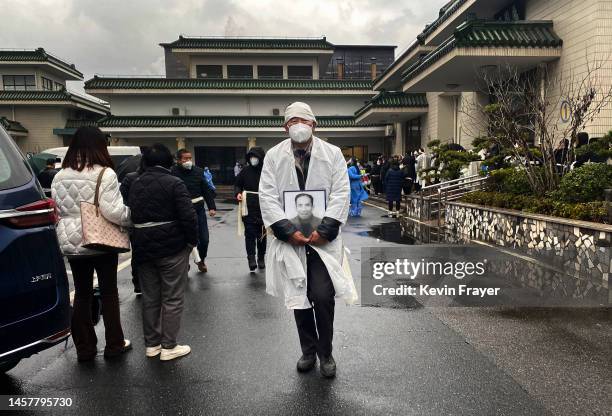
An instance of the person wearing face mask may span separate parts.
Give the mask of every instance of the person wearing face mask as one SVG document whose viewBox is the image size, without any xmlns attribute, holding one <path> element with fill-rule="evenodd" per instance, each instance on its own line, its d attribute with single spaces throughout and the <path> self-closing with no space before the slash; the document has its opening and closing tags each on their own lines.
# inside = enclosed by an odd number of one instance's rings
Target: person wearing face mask
<svg viewBox="0 0 612 416">
<path fill-rule="evenodd" d="M 216 213 L 216 207 L 213 194 L 204 176 L 204 170 L 194 165 L 191 152 L 185 149 L 181 149 L 176 153 L 177 164 L 172 167 L 172 174 L 182 180 L 186 185 L 196 212 L 198 221 L 198 240 L 197 249 L 201 260 L 195 263 L 201 273 L 207 273 L 207 268 L 205 261 L 207 254 L 209 242 L 209 235 L 204 203 L 208 206 L 209 214 L 213 218 Z"/>
<path fill-rule="evenodd" d="M 245 244 L 249 269 L 252 273 L 256 268 L 265 269 L 265 257 L 267 240 L 264 230 L 258 195 L 257 196 L 265 152 L 261 147 L 252 147 L 246 155 L 247 165 L 242 169 L 236 178 L 234 193 L 238 201 L 246 202 L 247 214 L 242 216 L 244 227 Z"/>
<path fill-rule="evenodd" d="M 336 364 L 332 354 L 332 346 L 335 297 L 342 297 L 348 305 L 355 303 L 357 296 L 341 234 L 341 226 L 347 221 L 350 198 L 350 188 L 345 159 L 340 149 L 315 136 L 316 119 L 310 107 L 303 102 L 294 102 L 285 109 L 284 126 L 290 137 L 269 150 L 263 164 L 259 188 L 259 198 L 264 225 L 271 230 L 266 255 L 266 290 L 268 294 L 283 298 L 288 309 L 294 310 L 302 354 L 297 364 L 297 371 L 304 372 L 314 369 L 319 356 L 321 376 L 329 378 L 336 376 Z M 284 192 L 299 191 L 325 191 L 326 204 L 324 214 L 319 225 L 306 237 L 290 219 L 284 209 Z"/>
</svg>

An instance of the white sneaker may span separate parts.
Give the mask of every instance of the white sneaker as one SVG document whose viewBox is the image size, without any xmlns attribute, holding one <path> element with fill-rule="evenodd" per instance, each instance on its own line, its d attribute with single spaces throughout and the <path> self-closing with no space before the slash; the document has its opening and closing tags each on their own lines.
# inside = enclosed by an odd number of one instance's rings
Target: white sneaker
<svg viewBox="0 0 612 416">
<path fill-rule="evenodd" d="M 162 348 L 161 351 L 160 360 L 165 361 L 170 360 L 189 354 L 191 350 L 190 346 L 184 345 L 177 345 L 171 349 L 166 349 Z"/>
<path fill-rule="evenodd" d="M 160 354 L 162 350 L 161 344 L 153 347 L 147 347 L 146 350 L 146 357 L 154 357 Z"/>
</svg>

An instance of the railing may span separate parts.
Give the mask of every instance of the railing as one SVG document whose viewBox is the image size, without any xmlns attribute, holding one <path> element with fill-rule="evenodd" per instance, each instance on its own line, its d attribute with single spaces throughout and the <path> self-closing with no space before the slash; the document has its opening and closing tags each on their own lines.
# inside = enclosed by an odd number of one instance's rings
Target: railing
<svg viewBox="0 0 612 416">
<path fill-rule="evenodd" d="M 443 182 L 436 184 L 427 186 L 422 188 L 417 195 L 418 201 L 418 216 L 420 221 L 427 220 L 437 219 L 438 226 L 440 226 L 445 207 L 444 202 L 461 198 L 463 195 L 483 189 L 489 177 L 485 177 L 478 175 L 473 175 L 467 177 Z"/>
</svg>

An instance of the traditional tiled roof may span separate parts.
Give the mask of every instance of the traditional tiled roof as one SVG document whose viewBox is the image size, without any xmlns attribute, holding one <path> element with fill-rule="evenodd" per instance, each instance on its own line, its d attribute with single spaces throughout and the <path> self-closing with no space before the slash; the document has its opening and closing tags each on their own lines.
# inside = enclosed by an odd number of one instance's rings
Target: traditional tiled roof
<svg viewBox="0 0 612 416">
<path fill-rule="evenodd" d="M 511 21 L 513 22 L 472 20 L 464 23 L 457 28 L 452 36 L 445 41 L 436 49 L 406 70 L 402 75 L 402 81 L 405 82 L 419 74 L 448 53 L 458 47 L 495 47 L 560 48 L 564 42 L 554 33 L 552 21 Z"/>
<path fill-rule="evenodd" d="M 63 101 L 70 100 L 70 94 L 64 91 L 51 91 L 41 90 L 19 91 L 9 91 L 5 90 L 0 92 L 0 101 Z"/>
<path fill-rule="evenodd" d="M 327 79 L 311 80 L 289 79 L 211 79 L 191 78 L 179 79 L 157 78 L 117 78 L 95 77 L 85 82 L 86 90 L 107 89 L 220 89 L 252 89 L 275 90 L 372 90 L 372 82 L 368 80 L 343 80 Z"/>
<path fill-rule="evenodd" d="M 102 128 L 180 128 L 191 127 L 195 128 L 202 127 L 235 128 L 282 128 L 285 119 L 281 116 L 109 116 L 98 121 L 98 126 Z M 317 119 L 317 127 L 322 128 L 375 127 L 379 125 L 356 125 L 354 116 L 319 116 Z"/>
<path fill-rule="evenodd" d="M 76 129 L 80 127 L 84 127 L 97 126 L 97 121 L 95 120 L 85 120 L 67 119 L 65 128 L 68 129 Z"/>
<path fill-rule="evenodd" d="M 6 130 L 10 132 L 14 132 L 27 133 L 28 131 L 26 128 L 21 125 L 18 121 L 10 120 L 5 117 L 0 117 L 0 125 L 2 125 Z"/>
<path fill-rule="evenodd" d="M 417 108 L 428 107 L 427 100 L 425 94 L 408 94 L 401 92 L 392 92 L 382 91 L 366 103 L 364 107 L 360 108 L 355 114 L 356 118 L 372 108 L 408 107 L 415 107 Z"/>
<path fill-rule="evenodd" d="M 0 92 L 0 105 L 4 102 L 18 102 L 26 104 L 28 103 L 43 102 L 55 102 L 77 104 L 81 104 L 100 111 L 109 112 L 109 108 L 104 105 L 89 98 L 76 94 L 71 93 L 64 90 L 54 91 L 41 90 L 19 91 L 10 91 L 4 90 Z"/>
<path fill-rule="evenodd" d="M 454 14 L 461 6 L 467 2 L 467 0 L 455 0 L 448 3 L 440 9 L 439 17 L 432 23 L 426 26 L 422 33 L 417 36 L 418 39 L 423 41 L 432 33 Z"/>
<path fill-rule="evenodd" d="M 179 36 L 178 40 L 168 43 L 162 43 L 161 46 L 170 47 L 174 49 L 311 49 L 332 50 L 335 46 L 328 42 L 325 37 L 319 38 L 251 38 L 229 37 L 225 38 L 203 37 L 189 37 Z"/>
<path fill-rule="evenodd" d="M 76 76 L 82 79 L 84 74 L 77 70 L 74 64 L 62 60 L 48 53 L 42 48 L 38 48 L 34 50 L 0 50 L 0 62 L 46 62 L 51 63 Z"/>
</svg>

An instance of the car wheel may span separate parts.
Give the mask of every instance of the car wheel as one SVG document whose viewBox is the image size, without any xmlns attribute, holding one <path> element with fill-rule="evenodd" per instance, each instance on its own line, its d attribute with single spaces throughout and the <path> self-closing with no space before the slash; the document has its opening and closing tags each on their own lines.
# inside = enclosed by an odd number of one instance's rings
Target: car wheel
<svg viewBox="0 0 612 416">
<path fill-rule="evenodd" d="M 15 360 L 8 361 L 2 362 L 0 362 L 0 374 L 7 372 L 14 368 L 20 361 L 21 360 L 17 359 Z"/>
</svg>

